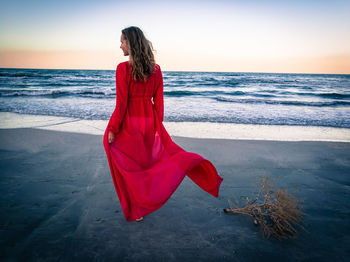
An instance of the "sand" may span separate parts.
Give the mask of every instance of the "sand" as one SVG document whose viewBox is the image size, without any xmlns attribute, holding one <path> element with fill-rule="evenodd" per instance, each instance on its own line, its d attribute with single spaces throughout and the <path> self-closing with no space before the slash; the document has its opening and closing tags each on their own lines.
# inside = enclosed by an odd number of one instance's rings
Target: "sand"
<svg viewBox="0 0 350 262">
<path fill-rule="evenodd" d="M 346 261 L 350 255 L 350 143 L 336 142 L 313 142 L 211 139 L 173 137 L 174 141 L 186 150 L 197 153 L 210 160 L 224 179 L 218 199 L 209 195 L 186 177 L 167 203 L 157 211 L 145 217 L 142 222 L 126 222 L 114 188 L 102 142 L 102 136 L 26 128 L 0 129 L 0 207 L 1 261 L 270 261 Z M 254 226 L 251 217 L 224 213 L 222 209 L 229 207 L 227 200 L 243 196 L 255 197 L 259 179 L 268 173 L 279 188 L 286 188 L 297 197 L 304 199 L 303 210 L 306 214 L 303 220 L 307 232 L 300 230 L 297 239 L 279 241 L 273 238 L 266 240 L 261 237 L 258 227 Z"/>
<path fill-rule="evenodd" d="M 164 121 L 163 123 L 168 133 L 174 136 L 200 138 L 232 139 L 239 140 L 261 140 L 284 141 L 317 141 L 340 142 L 350 142 L 350 128 L 342 128 L 314 126 L 267 125 L 246 124 L 228 123 L 200 122 L 170 122 Z M 0 112 L 0 129 L 13 128 L 35 128 L 47 130 L 81 133 L 99 135 L 103 135 L 109 120 L 90 120 L 55 116 L 37 115 L 21 114 L 10 112 Z"/>
</svg>

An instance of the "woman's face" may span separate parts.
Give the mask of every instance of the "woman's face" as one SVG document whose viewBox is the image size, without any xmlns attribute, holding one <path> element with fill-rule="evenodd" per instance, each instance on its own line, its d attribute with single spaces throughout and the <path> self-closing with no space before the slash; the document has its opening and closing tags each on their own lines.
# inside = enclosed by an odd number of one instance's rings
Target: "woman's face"
<svg viewBox="0 0 350 262">
<path fill-rule="evenodd" d="M 121 34 L 121 39 L 120 37 L 121 44 L 120 48 L 121 48 L 124 54 L 124 56 L 128 56 L 129 54 L 129 48 L 127 42 L 124 38 L 123 34 Z"/>
</svg>

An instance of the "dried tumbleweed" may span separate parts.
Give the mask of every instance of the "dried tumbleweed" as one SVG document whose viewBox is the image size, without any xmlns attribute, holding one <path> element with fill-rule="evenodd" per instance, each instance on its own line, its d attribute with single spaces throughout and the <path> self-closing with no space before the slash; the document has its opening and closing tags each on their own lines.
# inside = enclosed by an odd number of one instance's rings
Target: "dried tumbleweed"
<svg viewBox="0 0 350 262">
<path fill-rule="evenodd" d="M 263 237 L 267 239 L 271 236 L 275 237 L 279 240 L 289 238 L 296 238 L 296 232 L 295 226 L 298 225 L 305 230 L 300 224 L 301 222 L 301 218 L 304 214 L 300 209 L 301 205 L 298 203 L 303 200 L 294 198 L 293 195 L 287 193 L 287 190 L 283 189 L 279 189 L 275 190 L 274 194 L 272 193 L 273 189 L 273 185 L 271 185 L 269 176 L 264 176 L 259 191 L 254 200 L 250 201 L 248 197 L 246 197 L 247 203 L 243 208 L 233 208 L 232 202 L 228 200 L 230 208 L 224 209 L 224 212 L 229 213 L 236 213 L 249 215 L 253 217 L 255 225 L 260 225 L 261 227 Z M 261 197 L 263 197 L 263 202 L 261 201 Z"/>
</svg>

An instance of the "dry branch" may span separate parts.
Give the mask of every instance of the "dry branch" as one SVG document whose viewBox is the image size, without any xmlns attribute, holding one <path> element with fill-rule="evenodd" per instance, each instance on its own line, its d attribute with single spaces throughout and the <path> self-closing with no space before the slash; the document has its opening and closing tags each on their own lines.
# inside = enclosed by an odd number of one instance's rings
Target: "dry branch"
<svg viewBox="0 0 350 262">
<path fill-rule="evenodd" d="M 293 194 L 288 194 L 287 189 L 276 189 L 274 193 L 273 192 L 274 185 L 271 184 L 269 176 L 265 176 L 262 180 L 259 190 L 255 198 L 251 201 L 246 197 L 247 202 L 244 207 L 238 208 L 233 208 L 233 204 L 231 200 L 227 200 L 231 208 L 224 209 L 224 212 L 229 213 L 235 213 L 249 215 L 253 217 L 253 221 L 255 225 L 260 225 L 262 234 L 265 239 L 267 239 L 271 236 L 273 236 L 279 240 L 290 238 L 296 238 L 297 232 L 295 228 L 297 225 L 304 229 L 301 224 L 301 219 L 304 214 L 300 209 L 301 207 L 300 202 L 304 200 L 294 198 Z"/>
</svg>

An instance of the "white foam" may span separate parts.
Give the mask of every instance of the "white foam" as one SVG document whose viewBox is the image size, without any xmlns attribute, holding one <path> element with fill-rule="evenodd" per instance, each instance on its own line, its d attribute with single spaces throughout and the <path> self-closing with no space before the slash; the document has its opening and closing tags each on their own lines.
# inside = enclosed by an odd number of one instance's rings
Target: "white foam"
<svg viewBox="0 0 350 262">
<path fill-rule="evenodd" d="M 201 122 L 163 122 L 166 129 L 171 136 L 178 136 L 200 138 L 242 139 L 249 140 L 264 140 L 287 141 L 325 141 L 350 142 L 350 129 L 344 128 L 321 127 L 309 126 L 294 126 L 272 125 L 257 125 L 241 124 L 223 123 Z M 73 118 L 52 116 L 29 115 L 4 112 L 0 112 L 0 128 L 34 128 L 59 131 L 83 133 L 98 135 L 103 135 L 108 122 L 107 120 L 82 120 Z"/>
</svg>

